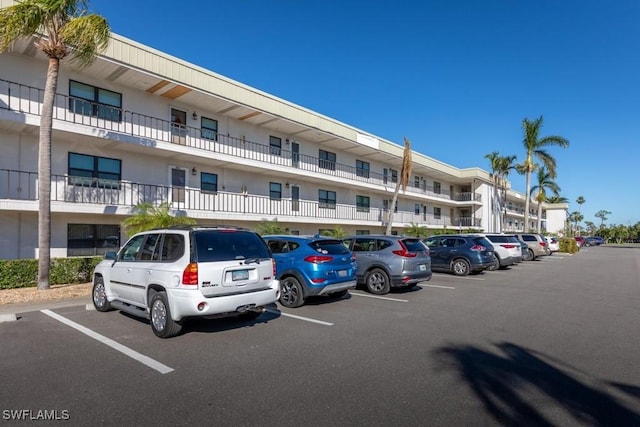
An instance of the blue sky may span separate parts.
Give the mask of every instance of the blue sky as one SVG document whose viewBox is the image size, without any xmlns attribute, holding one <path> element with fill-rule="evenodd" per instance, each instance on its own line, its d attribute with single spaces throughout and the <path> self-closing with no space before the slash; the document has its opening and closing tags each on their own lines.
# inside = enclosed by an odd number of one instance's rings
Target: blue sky
<svg viewBox="0 0 640 427">
<path fill-rule="evenodd" d="M 485 155 L 494 151 L 524 159 L 521 120 L 545 116 L 541 135 L 560 135 L 570 140 L 570 148 L 551 147 L 549 151 L 557 160 L 557 183 L 570 202 L 570 211 L 578 210 L 577 197 L 582 195 L 586 201 L 580 208 L 585 220 L 600 224 L 594 213 L 603 209 L 612 212 L 606 223 L 629 225 L 640 221 L 639 185 L 640 181 L 640 41 L 640 0 L 562 0 L 400 0 L 396 1 L 316 0 L 151 1 L 91 0 L 90 9 L 108 18 L 112 31 L 398 144 L 407 136 L 416 151 L 459 168 L 476 167 L 491 169 Z M 509 176 L 515 190 L 525 192 L 525 177 L 513 173 Z"/>
</svg>

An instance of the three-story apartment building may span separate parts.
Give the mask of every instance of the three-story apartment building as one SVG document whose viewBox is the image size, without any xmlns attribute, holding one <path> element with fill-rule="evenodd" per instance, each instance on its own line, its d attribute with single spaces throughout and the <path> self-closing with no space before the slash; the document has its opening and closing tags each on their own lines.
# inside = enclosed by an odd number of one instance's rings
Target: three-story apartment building
<svg viewBox="0 0 640 427">
<path fill-rule="evenodd" d="M 459 169 L 414 151 L 411 182 L 394 207 L 390 206 L 401 168 L 403 147 L 394 143 L 122 37 L 114 34 L 108 48 L 94 64 L 82 70 L 63 60 L 54 107 L 51 186 L 52 201 L 52 256 L 98 255 L 119 246 L 126 237 L 120 222 L 134 212 L 135 206 L 145 201 L 156 206 L 167 204 L 174 214 L 192 217 L 200 223 L 238 225 L 251 228 L 261 222 L 276 220 L 291 233 L 312 234 L 340 227 L 350 233 L 383 233 L 393 208 L 393 231 L 402 234 L 404 227 L 415 224 L 432 229 L 488 229 L 494 217 L 488 202 L 493 194 L 489 173 L 479 168 Z M 33 47 L 33 40 L 22 40 L 0 56 L 0 258 L 37 258 L 38 176 L 37 171 L 38 135 L 47 65 L 47 59 Z"/>
</svg>

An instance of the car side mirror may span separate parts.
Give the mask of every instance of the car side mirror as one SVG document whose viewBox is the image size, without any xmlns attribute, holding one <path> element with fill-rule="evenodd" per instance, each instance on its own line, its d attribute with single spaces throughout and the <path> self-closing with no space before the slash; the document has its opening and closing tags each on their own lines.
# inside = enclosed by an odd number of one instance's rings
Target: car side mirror
<svg viewBox="0 0 640 427">
<path fill-rule="evenodd" d="M 109 251 L 104 254 L 104 259 L 109 260 L 116 260 L 117 258 L 117 252 L 113 251 Z"/>
</svg>

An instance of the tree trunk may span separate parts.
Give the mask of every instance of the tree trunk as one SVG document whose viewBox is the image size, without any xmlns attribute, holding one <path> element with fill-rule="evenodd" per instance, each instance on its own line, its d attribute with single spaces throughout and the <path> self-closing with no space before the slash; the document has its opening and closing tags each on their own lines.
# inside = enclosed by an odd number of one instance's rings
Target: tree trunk
<svg viewBox="0 0 640 427">
<path fill-rule="evenodd" d="M 393 221 L 393 217 L 395 212 L 395 208 L 400 188 L 401 185 L 400 180 L 397 181 L 394 193 L 389 211 L 388 221 L 385 233 L 385 235 L 391 235 Z"/>
<path fill-rule="evenodd" d="M 538 212 L 537 227 L 537 231 L 538 233 L 542 233 L 541 226 L 542 218 L 541 220 L 542 210 L 542 202 L 539 201 L 538 204 Z"/>
<path fill-rule="evenodd" d="M 526 178 L 526 190 L 525 195 L 526 197 L 525 202 L 524 223 L 523 232 L 529 232 L 529 217 L 530 201 L 530 197 L 529 195 L 530 191 L 531 171 L 527 169 Z"/>
<path fill-rule="evenodd" d="M 50 254 L 51 238 L 51 155 L 53 110 L 59 70 L 59 59 L 50 58 L 48 68 L 44 94 L 39 137 L 38 166 L 38 199 L 39 203 L 38 228 L 39 261 L 38 266 L 38 290 L 44 290 L 49 289 Z"/>
</svg>

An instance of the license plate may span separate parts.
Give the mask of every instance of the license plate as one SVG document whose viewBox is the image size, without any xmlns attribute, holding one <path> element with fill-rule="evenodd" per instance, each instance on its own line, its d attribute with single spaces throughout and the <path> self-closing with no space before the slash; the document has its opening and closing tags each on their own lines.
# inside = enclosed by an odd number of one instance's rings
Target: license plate
<svg viewBox="0 0 640 427">
<path fill-rule="evenodd" d="M 425 271 L 427 269 L 425 264 L 420 264 L 419 266 L 419 270 L 421 271 Z"/>
<path fill-rule="evenodd" d="M 249 279 L 249 271 L 247 270 L 236 270 L 232 271 L 232 280 L 234 281 L 247 280 Z"/>
<path fill-rule="evenodd" d="M 341 277 L 346 277 L 347 275 L 347 270 L 339 270 L 338 272 L 338 276 Z"/>
</svg>

